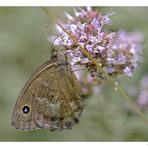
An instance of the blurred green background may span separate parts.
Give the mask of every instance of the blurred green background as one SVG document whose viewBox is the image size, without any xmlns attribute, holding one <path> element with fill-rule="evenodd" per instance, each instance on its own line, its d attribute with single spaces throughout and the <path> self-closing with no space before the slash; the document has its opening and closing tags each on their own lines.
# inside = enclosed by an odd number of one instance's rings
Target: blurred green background
<svg viewBox="0 0 148 148">
<path fill-rule="evenodd" d="M 54 30 L 55 28 L 53 23 L 47 15 L 38 7 L 1 7 L 0 10 L 0 141 L 148 141 L 148 128 L 136 113 L 131 112 L 132 108 L 114 89 L 110 82 L 106 82 L 101 92 L 92 95 L 84 99 L 85 107 L 81 117 L 80 123 L 73 126 L 72 130 L 55 131 L 51 132 L 47 130 L 21 131 L 16 130 L 11 124 L 11 114 L 17 98 L 22 88 L 35 69 L 50 58 L 49 48 L 50 44 L 46 39 L 47 35 L 50 36 L 54 35 Z M 109 29 L 115 31 L 123 29 L 127 31 L 131 31 L 135 30 L 140 31 L 144 34 L 144 39 L 143 46 L 144 50 L 143 61 L 135 72 L 133 78 L 126 78 L 124 77 L 119 79 L 119 83 L 132 99 L 136 101 L 139 89 L 139 84 L 142 77 L 148 73 L 148 68 L 147 64 L 148 52 L 147 48 L 148 42 L 148 7 L 98 7 L 97 9 L 101 10 L 105 14 L 111 11 L 115 14 L 111 17 L 113 22 Z M 54 14 L 57 18 L 63 19 L 64 10 L 65 11 L 72 13 L 73 7 L 49 7 L 50 12 Z M 146 117 L 148 117 L 148 110 L 146 107 L 143 111 Z"/>
</svg>

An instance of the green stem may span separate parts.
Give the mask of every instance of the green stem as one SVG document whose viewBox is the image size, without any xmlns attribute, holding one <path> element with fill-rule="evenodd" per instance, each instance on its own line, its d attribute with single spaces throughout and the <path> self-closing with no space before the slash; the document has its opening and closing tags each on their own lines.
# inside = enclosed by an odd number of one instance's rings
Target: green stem
<svg viewBox="0 0 148 148">
<path fill-rule="evenodd" d="M 78 45 L 82 52 L 95 64 L 98 69 L 99 70 L 110 80 L 113 85 L 118 91 L 122 97 L 130 103 L 137 113 L 141 118 L 144 122 L 144 123 L 148 125 L 148 121 L 144 116 L 144 115 L 134 102 L 131 101 L 131 100 L 124 91 L 118 84 L 118 82 L 117 82 L 110 76 L 109 75 L 105 70 L 101 68 L 101 67 L 93 58 L 87 51 L 87 50 L 82 47 L 78 42 L 76 38 L 66 30 L 60 22 L 55 19 L 48 10 L 47 8 L 43 7 L 42 8 L 46 14 L 52 18 L 63 30 L 66 34 L 67 33 L 74 42 L 74 43 Z"/>
</svg>

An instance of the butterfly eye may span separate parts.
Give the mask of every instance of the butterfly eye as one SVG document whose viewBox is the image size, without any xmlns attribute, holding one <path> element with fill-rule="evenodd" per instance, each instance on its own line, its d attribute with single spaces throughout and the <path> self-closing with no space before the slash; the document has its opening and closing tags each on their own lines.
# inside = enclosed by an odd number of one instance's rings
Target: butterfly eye
<svg viewBox="0 0 148 148">
<path fill-rule="evenodd" d="M 24 114 L 28 114 L 30 111 L 30 107 L 26 105 L 22 107 L 22 111 Z"/>
</svg>

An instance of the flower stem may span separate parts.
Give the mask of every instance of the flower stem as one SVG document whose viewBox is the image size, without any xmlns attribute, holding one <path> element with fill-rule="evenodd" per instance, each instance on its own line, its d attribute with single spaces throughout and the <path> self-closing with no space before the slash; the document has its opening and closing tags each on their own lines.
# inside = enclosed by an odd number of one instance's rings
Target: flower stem
<svg viewBox="0 0 148 148">
<path fill-rule="evenodd" d="M 108 78 L 116 89 L 124 99 L 128 101 L 135 110 L 136 112 L 144 122 L 144 123 L 148 125 L 148 121 L 145 117 L 144 115 L 135 103 L 132 101 L 131 100 L 125 92 L 118 84 L 118 82 L 117 82 L 110 76 L 109 75 L 105 70 L 101 68 L 101 67 L 93 58 L 87 51 L 86 49 L 85 49 L 80 45 L 75 37 L 65 29 L 63 25 L 50 13 L 46 7 L 41 7 L 46 14 L 50 17 L 61 27 L 64 32 L 68 34 L 71 39 L 72 39 L 74 43 L 78 45 L 82 52 L 95 64 L 99 71 L 100 70 L 106 77 L 107 78 Z"/>
</svg>

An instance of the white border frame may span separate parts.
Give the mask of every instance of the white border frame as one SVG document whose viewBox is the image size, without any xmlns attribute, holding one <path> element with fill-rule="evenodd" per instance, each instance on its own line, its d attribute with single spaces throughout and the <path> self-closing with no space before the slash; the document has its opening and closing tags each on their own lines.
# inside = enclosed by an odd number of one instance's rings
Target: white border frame
<svg viewBox="0 0 148 148">
<path fill-rule="evenodd" d="M 148 0 L 0 0 L 0 6 L 148 6 Z"/>
</svg>

